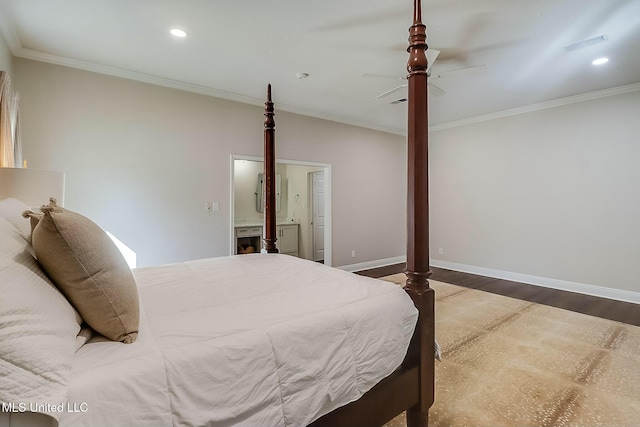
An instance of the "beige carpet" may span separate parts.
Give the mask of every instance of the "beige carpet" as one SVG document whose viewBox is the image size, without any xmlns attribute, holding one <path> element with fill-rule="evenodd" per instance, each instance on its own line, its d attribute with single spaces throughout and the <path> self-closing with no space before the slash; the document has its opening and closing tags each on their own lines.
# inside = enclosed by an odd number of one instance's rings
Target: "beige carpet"
<svg viewBox="0 0 640 427">
<path fill-rule="evenodd" d="M 443 362 L 436 362 L 436 400 L 430 411 L 430 426 L 640 426 L 640 327 L 594 317 L 565 310 L 430 280 L 436 294 L 436 334 L 443 353 Z M 383 278 L 396 283 L 404 283 L 403 273 Z M 388 427 L 404 426 L 404 415 L 388 423 Z"/>
</svg>

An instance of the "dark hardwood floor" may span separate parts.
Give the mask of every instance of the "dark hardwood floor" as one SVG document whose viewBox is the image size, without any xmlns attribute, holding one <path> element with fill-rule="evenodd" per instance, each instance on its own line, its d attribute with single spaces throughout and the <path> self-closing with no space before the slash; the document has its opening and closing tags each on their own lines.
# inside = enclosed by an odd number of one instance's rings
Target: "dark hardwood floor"
<svg viewBox="0 0 640 427">
<path fill-rule="evenodd" d="M 640 304 L 625 302 L 527 284 L 466 273 L 434 267 L 432 267 L 431 279 L 456 285 L 480 290 L 519 299 L 547 305 L 633 325 L 640 326 Z M 405 266 L 403 263 L 389 266 L 357 272 L 359 274 L 374 277 L 381 277 L 402 272 Z"/>
</svg>

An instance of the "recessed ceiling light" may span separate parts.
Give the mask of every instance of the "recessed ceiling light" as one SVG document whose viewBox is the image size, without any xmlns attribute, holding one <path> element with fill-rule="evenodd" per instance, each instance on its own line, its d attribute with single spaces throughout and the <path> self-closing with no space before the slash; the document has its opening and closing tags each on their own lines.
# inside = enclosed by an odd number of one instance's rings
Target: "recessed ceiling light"
<svg viewBox="0 0 640 427">
<path fill-rule="evenodd" d="M 593 60 L 592 63 L 594 65 L 602 65 L 608 62 L 609 60 L 608 58 L 604 57 Z"/>
<path fill-rule="evenodd" d="M 309 74 L 307 73 L 296 73 L 296 77 L 299 79 L 305 79 L 309 77 Z"/>
<path fill-rule="evenodd" d="M 181 29 L 177 28 L 172 28 L 170 31 L 171 34 L 176 37 L 180 38 L 184 38 L 187 36 L 187 32 Z"/>
</svg>

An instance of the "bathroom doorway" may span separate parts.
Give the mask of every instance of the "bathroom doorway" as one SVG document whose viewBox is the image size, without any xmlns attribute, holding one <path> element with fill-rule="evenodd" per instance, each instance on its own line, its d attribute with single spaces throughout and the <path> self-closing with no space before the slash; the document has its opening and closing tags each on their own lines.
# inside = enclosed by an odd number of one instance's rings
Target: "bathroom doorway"
<svg viewBox="0 0 640 427">
<path fill-rule="evenodd" d="M 296 256 L 315 261 L 321 261 L 331 266 L 331 218 L 330 165 L 310 162 L 285 160 L 278 159 L 276 163 L 276 173 L 281 175 L 280 208 L 276 215 L 278 230 L 282 229 L 284 233 L 290 233 L 292 228 L 298 229 L 297 250 Z M 237 252 L 237 230 L 243 231 L 248 227 L 263 227 L 264 214 L 257 209 L 258 184 L 258 174 L 263 173 L 263 159 L 259 157 L 236 155 L 231 155 L 231 200 L 230 255 Z M 314 194 L 314 179 L 318 180 L 323 190 Z M 281 243 L 289 245 L 288 236 L 283 234 L 282 238 L 278 237 Z"/>
</svg>

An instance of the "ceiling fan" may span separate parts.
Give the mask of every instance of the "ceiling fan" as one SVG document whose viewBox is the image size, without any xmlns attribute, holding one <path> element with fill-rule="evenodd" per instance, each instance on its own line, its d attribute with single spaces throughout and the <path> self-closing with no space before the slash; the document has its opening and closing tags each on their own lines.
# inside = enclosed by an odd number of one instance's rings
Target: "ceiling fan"
<svg viewBox="0 0 640 427">
<path fill-rule="evenodd" d="M 487 65 L 471 65 L 470 60 L 470 50 L 463 48 L 442 47 L 437 49 L 428 48 L 426 52 L 428 64 L 428 92 L 430 96 L 439 97 L 446 93 L 444 89 L 436 84 L 437 79 L 470 74 L 485 70 Z M 478 13 L 469 17 L 455 46 L 468 46 L 490 21 L 488 15 L 484 13 Z M 394 104 L 406 101 L 407 89 L 406 77 L 370 74 L 364 73 L 362 77 L 383 77 L 389 79 L 404 80 L 405 82 L 376 96 L 375 99 L 385 99 L 393 96 L 393 100 L 388 103 Z M 455 64 L 458 68 L 437 72 L 430 70 L 435 61 L 438 57 L 438 64 Z M 484 46 L 483 49 L 491 49 L 498 48 L 505 43 L 488 46 Z M 407 50 L 405 45 L 394 46 L 394 51 Z"/>
<path fill-rule="evenodd" d="M 431 49 L 427 49 L 426 53 L 428 64 L 427 72 L 429 77 L 428 80 L 428 91 L 431 96 L 438 97 L 446 93 L 443 89 L 435 84 L 434 80 L 454 75 L 473 73 L 480 71 L 486 68 L 485 64 L 461 68 L 435 73 L 431 72 L 431 67 L 440 53 L 440 50 Z M 374 97 L 374 99 L 380 99 L 387 98 L 401 91 L 400 97 L 396 97 L 389 103 L 394 104 L 406 101 L 406 93 L 407 83 L 403 83 Z M 386 75 L 362 73 L 360 77 L 373 77 L 402 80 L 406 81 L 406 76 L 399 77 Z"/>
<path fill-rule="evenodd" d="M 427 49 L 426 53 L 427 59 L 427 72 L 430 77 L 430 73 L 431 75 L 430 69 L 435 60 L 441 51 L 433 49 Z M 387 97 L 395 93 L 407 89 L 408 84 L 404 83 L 395 87 L 376 96 L 375 99 L 379 99 Z M 376 77 L 389 79 L 390 78 L 406 81 L 406 76 L 398 77 L 393 76 L 376 74 L 366 73 L 361 73 L 360 76 L 363 77 Z M 433 84 L 429 80 L 429 84 L 431 91 L 430 93 L 435 96 L 439 96 L 445 93 L 445 91 Z"/>
</svg>

